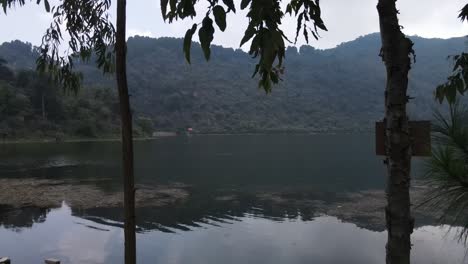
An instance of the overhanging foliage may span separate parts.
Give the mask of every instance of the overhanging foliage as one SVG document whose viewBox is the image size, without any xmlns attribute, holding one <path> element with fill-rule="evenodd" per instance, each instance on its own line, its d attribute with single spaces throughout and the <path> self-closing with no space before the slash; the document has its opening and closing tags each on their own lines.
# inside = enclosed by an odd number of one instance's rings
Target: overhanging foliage
<svg viewBox="0 0 468 264">
<path fill-rule="evenodd" d="M 258 59 L 252 78 L 258 73 L 260 77 L 259 85 L 268 93 L 272 90 L 272 84 L 278 83 L 284 71 L 283 61 L 285 57 L 285 42 L 292 43 L 280 28 L 281 22 L 285 14 L 297 17 L 297 28 L 295 42 L 301 31 L 308 43 L 309 39 L 309 31 L 316 40 L 319 36 L 318 30 L 327 30 L 321 16 L 319 0 L 291 0 L 283 10 L 280 0 L 242 0 L 240 4 L 240 10 L 248 9 L 247 18 L 249 22 L 240 44 L 242 46 L 251 40 L 249 55 Z M 210 47 L 216 30 L 213 24 L 213 19 L 219 30 L 224 31 L 227 26 L 226 18 L 228 14 L 236 12 L 236 6 L 233 0 L 225 0 L 221 1 L 215 0 L 208 0 L 208 9 L 201 23 L 196 23 L 186 31 L 183 49 L 187 62 L 191 63 L 191 56 L 190 52 L 192 39 L 197 30 L 206 61 L 210 59 L 211 53 Z M 197 15 L 195 7 L 199 1 L 193 0 L 161 0 L 161 7 L 163 18 L 170 23 L 178 19 L 193 18 Z"/>
<path fill-rule="evenodd" d="M 79 59 L 85 61 L 95 55 L 97 65 L 105 72 L 113 72 L 114 56 L 113 48 L 115 41 L 115 30 L 113 25 L 109 19 L 108 11 L 111 4 L 111 0 L 90 0 L 86 1 L 66 0 L 62 0 L 59 5 L 51 7 L 48 0 L 36 0 L 37 5 L 43 3 L 46 12 L 52 13 L 53 19 L 49 27 L 43 36 L 41 46 L 39 47 L 40 55 L 37 60 L 37 69 L 41 72 L 47 72 L 56 83 L 60 84 L 66 89 L 77 91 L 80 86 L 82 78 L 81 74 L 73 70 L 74 60 Z M 27 0 L 0 0 L 0 3 L 6 15 L 8 9 L 14 6 L 22 6 L 26 4 Z M 62 30 L 65 30 L 69 38 L 67 49 L 63 50 L 61 49 L 64 38 Z"/>
</svg>

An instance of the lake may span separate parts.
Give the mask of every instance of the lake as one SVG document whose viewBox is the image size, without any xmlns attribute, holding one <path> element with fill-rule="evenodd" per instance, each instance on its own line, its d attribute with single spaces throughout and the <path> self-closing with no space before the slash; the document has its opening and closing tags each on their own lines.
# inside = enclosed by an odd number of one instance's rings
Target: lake
<svg viewBox="0 0 468 264">
<path fill-rule="evenodd" d="M 384 188 L 386 171 L 381 158 L 374 155 L 374 138 L 372 134 L 335 134 L 331 135 L 214 135 L 164 138 L 136 142 L 135 149 L 137 192 L 137 247 L 139 263 L 199 264 L 236 263 L 336 263 L 363 264 L 385 263 L 385 250 L 386 236 L 383 211 L 385 204 Z M 78 142 L 72 143 L 0 144 L 0 256 L 8 256 L 16 263 L 38 263 L 46 258 L 59 258 L 64 263 L 123 263 L 123 239 L 121 197 L 120 146 L 118 142 Z M 466 246 L 457 240 L 458 227 L 439 226 L 430 213 L 423 210 L 415 210 L 416 224 L 412 239 L 412 263 L 465 263 Z M 423 168 L 423 160 L 415 159 L 413 166 L 414 189 L 412 195 L 417 200 L 425 186 L 419 186 L 418 179 Z"/>
</svg>

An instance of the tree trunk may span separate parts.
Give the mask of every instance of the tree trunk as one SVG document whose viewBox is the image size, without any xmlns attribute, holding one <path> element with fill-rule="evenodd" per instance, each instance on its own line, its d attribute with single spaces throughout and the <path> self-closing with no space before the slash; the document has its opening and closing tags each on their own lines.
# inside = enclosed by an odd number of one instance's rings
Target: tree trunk
<svg viewBox="0 0 468 264">
<path fill-rule="evenodd" d="M 136 264 L 136 247 L 135 224 L 135 199 L 134 176 L 134 168 L 132 126 L 132 120 L 129 100 L 126 67 L 126 0 L 117 0 L 117 22 L 116 43 L 115 47 L 116 51 L 116 74 L 119 96 L 122 133 L 123 168 L 124 200 L 124 226 L 125 248 L 125 264 Z"/>
<path fill-rule="evenodd" d="M 45 96 L 44 92 L 42 92 L 41 99 L 41 107 L 43 120 L 46 120 L 45 103 Z"/>
<path fill-rule="evenodd" d="M 398 12 L 395 5 L 396 0 L 379 0 L 377 7 L 379 15 L 382 46 L 381 55 L 386 67 L 387 77 L 385 96 L 385 116 L 384 123 L 386 127 L 386 161 L 388 173 L 386 194 L 387 198 L 386 217 L 386 225 L 388 232 L 388 239 L 386 247 L 386 264 L 406 264 L 410 263 L 411 242 L 410 237 L 413 230 L 414 222 L 410 212 L 410 197 L 409 193 L 411 160 L 411 142 L 406 106 L 408 99 L 407 95 L 408 75 L 411 65 L 410 57 L 413 44 L 401 31 L 397 16 Z"/>
</svg>

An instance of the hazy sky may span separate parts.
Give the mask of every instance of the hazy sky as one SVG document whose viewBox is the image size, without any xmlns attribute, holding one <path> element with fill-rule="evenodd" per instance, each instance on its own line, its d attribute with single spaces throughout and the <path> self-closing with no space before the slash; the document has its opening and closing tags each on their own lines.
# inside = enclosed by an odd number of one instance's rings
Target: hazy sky
<svg viewBox="0 0 468 264">
<path fill-rule="evenodd" d="M 442 5 L 440 0 L 398 0 L 397 4 L 400 11 L 400 22 L 406 34 L 427 37 L 436 37 L 445 38 L 468 35 L 468 23 L 463 23 L 457 18 L 458 12 L 468 1 L 464 0 L 448 0 Z M 310 44 L 315 47 L 323 49 L 333 47 L 340 43 L 352 40 L 362 35 L 379 31 L 376 7 L 377 0 L 322 0 L 321 4 L 324 22 L 330 31 L 321 34 L 322 38 L 318 41 L 313 40 Z M 162 19 L 158 0 L 128 0 L 128 35 L 142 35 L 154 37 L 168 36 L 177 37 L 183 37 L 187 29 L 194 23 L 190 20 L 178 21 L 172 24 L 165 24 Z M 18 39 L 30 42 L 36 45 L 40 43 L 41 37 L 51 20 L 50 14 L 45 13 L 44 8 L 35 4 L 35 0 L 25 6 L 9 11 L 8 15 L 0 14 L 0 23 L 1 27 L 0 42 Z M 217 27 L 214 43 L 230 47 L 237 48 L 246 26 L 245 12 L 239 12 L 235 14 L 228 14 L 228 26 L 225 32 L 220 32 Z M 295 32 L 295 19 L 285 19 L 282 28 L 289 36 L 293 37 Z M 201 22 L 202 16 L 195 18 L 195 22 Z M 112 14 L 116 13 L 113 7 Z M 239 1 L 235 0 L 237 6 Z"/>
</svg>

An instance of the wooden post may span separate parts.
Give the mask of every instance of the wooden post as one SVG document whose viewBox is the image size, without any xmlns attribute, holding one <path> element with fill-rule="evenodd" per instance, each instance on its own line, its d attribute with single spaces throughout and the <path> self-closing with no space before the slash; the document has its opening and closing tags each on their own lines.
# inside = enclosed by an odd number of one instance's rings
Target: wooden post
<svg viewBox="0 0 468 264">
<path fill-rule="evenodd" d="M 60 264 L 60 260 L 49 258 L 51 259 L 46 259 L 45 262 L 45 264 Z"/>
<path fill-rule="evenodd" d="M 7 257 L 3 257 L 1 258 L 0 259 L 0 264 L 11 264 L 11 262 L 9 258 Z"/>
</svg>

